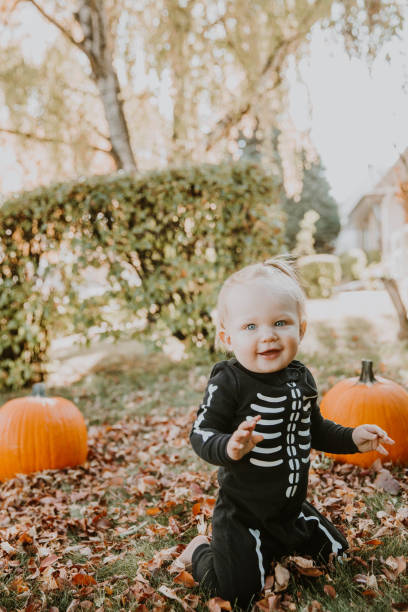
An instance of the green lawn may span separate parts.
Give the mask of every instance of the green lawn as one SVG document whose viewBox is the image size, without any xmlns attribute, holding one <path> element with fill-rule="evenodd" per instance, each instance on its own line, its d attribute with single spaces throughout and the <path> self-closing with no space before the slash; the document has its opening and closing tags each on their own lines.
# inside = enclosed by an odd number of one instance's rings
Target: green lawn
<svg viewBox="0 0 408 612">
<path fill-rule="evenodd" d="M 67 396 L 79 406 L 88 423 L 90 449 L 87 463 L 81 467 L 21 476 L 0 485 L 0 610 L 53 610 L 190 610 L 207 610 L 207 596 L 194 587 L 183 584 L 186 577 L 168 573 L 170 561 L 196 533 L 209 531 L 216 488 L 215 471 L 192 454 L 187 437 L 211 367 L 211 359 L 202 354 L 176 364 L 161 355 L 150 354 L 88 372 L 80 381 L 65 388 L 49 389 L 49 394 Z M 335 567 L 306 571 L 299 560 L 282 560 L 289 572 L 288 587 L 277 590 L 276 582 L 256 609 L 346 612 L 350 610 L 408 610 L 408 577 L 404 566 L 408 555 L 408 489 L 407 470 L 388 466 L 401 487 L 397 496 L 374 488 L 375 471 L 333 464 L 328 459 L 316 455 L 310 478 L 310 496 L 314 504 L 345 530 L 352 547 L 350 558 Z M 310 366 L 323 392 L 343 377 L 356 375 L 362 358 L 372 358 L 379 373 L 408 387 L 408 348 L 400 342 L 379 342 L 376 331 L 360 318 L 340 329 L 321 324 L 315 327 L 316 348 L 298 356 Z"/>
</svg>

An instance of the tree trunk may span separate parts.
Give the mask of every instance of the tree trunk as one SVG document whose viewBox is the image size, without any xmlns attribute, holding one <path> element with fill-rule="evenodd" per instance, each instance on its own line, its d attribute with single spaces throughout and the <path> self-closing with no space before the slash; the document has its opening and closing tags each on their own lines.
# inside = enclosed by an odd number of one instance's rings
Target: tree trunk
<svg viewBox="0 0 408 612">
<path fill-rule="evenodd" d="M 408 315 L 407 310 L 403 301 L 400 294 L 397 281 L 394 278 L 384 277 L 382 279 L 385 287 L 390 297 L 397 312 L 400 327 L 398 335 L 399 339 L 408 339 Z"/>
<path fill-rule="evenodd" d="M 86 54 L 90 62 L 93 76 L 101 96 L 109 129 L 112 148 L 111 153 L 119 169 L 131 171 L 136 169 L 136 164 L 130 143 L 130 138 L 126 120 L 123 109 L 123 105 L 118 77 L 113 64 L 112 53 L 109 44 L 107 23 L 103 0 L 79 0 L 79 7 L 76 17 L 82 29 L 84 38 L 79 45 Z"/>
</svg>

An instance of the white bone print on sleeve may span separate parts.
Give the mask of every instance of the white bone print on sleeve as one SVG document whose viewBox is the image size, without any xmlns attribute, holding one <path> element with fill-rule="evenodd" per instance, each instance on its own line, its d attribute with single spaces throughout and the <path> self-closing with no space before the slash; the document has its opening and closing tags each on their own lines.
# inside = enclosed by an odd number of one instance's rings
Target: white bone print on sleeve
<svg viewBox="0 0 408 612">
<path fill-rule="evenodd" d="M 209 384 L 208 389 L 208 397 L 206 403 L 201 406 L 203 410 L 194 423 L 193 432 L 201 436 L 204 442 L 208 440 L 215 433 L 211 431 L 202 430 L 200 427 L 205 419 L 207 409 L 210 405 L 214 393 L 218 388 L 218 386 L 213 384 Z"/>
</svg>

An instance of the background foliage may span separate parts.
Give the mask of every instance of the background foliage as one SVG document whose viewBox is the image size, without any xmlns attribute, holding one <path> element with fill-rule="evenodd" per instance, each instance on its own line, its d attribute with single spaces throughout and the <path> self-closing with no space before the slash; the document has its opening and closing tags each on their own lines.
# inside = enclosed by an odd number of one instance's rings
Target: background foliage
<svg viewBox="0 0 408 612">
<path fill-rule="evenodd" d="M 41 378 L 50 338 L 63 319 L 69 324 L 64 332 L 79 332 L 87 336 L 94 331 L 112 335 L 147 330 L 157 345 L 170 335 L 198 346 L 212 346 L 213 326 L 211 311 L 215 303 L 215 293 L 229 272 L 248 262 L 268 257 L 279 251 L 283 243 L 284 216 L 278 205 L 278 186 L 274 178 L 257 165 L 240 163 L 233 165 L 185 167 L 138 176 L 127 174 L 91 178 L 25 193 L 5 203 L 0 210 L 0 224 L 5 230 L 0 238 L 1 334 L 0 340 L 1 386 L 17 386 Z"/>
<path fill-rule="evenodd" d="M 334 242 L 340 230 L 340 221 L 337 203 L 330 193 L 330 187 L 324 175 L 324 169 L 320 161 L 304 169 L 302 190 L 298 199 L 288 198 L 284 193 L 282 205 L 288 216 L 285 233 L 289 249 L 294 249 L 296 242 L 296 237 L 300 228 L 300 223 L 306 212 L 314 209 L 319 215 L 316 225 L 316 231 L 314 235 L 314 248 L 317 253 L 327 253 L 333 250 Z"/>
</svg>

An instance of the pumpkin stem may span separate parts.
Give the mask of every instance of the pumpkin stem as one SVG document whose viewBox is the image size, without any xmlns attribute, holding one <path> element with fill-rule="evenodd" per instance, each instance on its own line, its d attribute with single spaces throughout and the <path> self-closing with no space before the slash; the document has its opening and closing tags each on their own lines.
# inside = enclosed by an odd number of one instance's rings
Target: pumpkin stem
<svg viewBox="0 0 408 612">
<path fill-rule="evenodd" d="M 370 360 L 362 360 L 362 367 L 360 377 L 358 382 L 363 384 L 370 385 L 374 384 L 378 382 L 374 375 L 373 370 L 373 362 Z"/>
<path fill-rule="evenodd" d="M 41 382 L 33 385 L 32 392 L 32 396 L 37 397 L 46 397 L 46 388 L 45 383 Z"/>
</svg>

